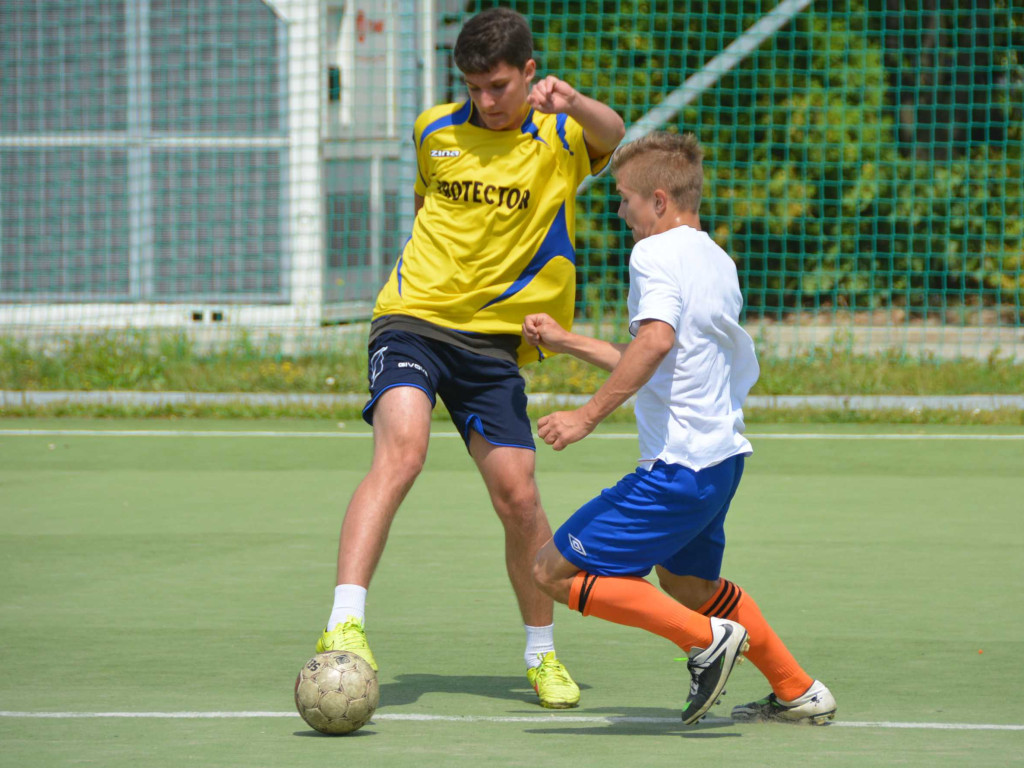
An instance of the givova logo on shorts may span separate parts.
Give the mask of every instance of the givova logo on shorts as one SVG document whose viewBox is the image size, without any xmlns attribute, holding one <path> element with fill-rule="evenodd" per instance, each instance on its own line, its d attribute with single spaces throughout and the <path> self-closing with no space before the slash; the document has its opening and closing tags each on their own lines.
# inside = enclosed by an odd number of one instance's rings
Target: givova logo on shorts
<svg viewBox="0 0 1024 768">
<path fill-rule="evenodd" d="M 417 371 L 423 375 L 429 378 L 426 370 L 420 365 L 418 363 L 406 361 L 402 361 L 397 364 L 397 367 L 401 369 L 406 368 L 411 368 Z"/>
</svg>

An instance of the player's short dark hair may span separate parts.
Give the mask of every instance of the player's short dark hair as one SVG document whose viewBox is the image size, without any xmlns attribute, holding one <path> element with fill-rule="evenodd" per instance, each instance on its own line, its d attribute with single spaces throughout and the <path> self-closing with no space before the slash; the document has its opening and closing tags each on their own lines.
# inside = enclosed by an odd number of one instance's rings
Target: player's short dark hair
<svg viewBox="0 0 1024 768">
<path fill-rule="evenodd" d="M 699 212 L 703 183 L 703 149 L 693 133 L 681 134 L 656 131 L 619 147 L 611 160 L 611 171 L 618 180 L 623 172 L 627 172 L 629 184 L 645 197 L 649 197 L 658 189 L 662 189 L 683 210 Z"/>
<path fill-rule="evenodd" d="M 465 23 L 457 38 L 454 49 L 454 61 L 463 74 L 482 74 L 490 71 L 503 62 L 523 71 L 533 54 L 533 41 L 529 24 L 523 16 L 507 8 L 493 8 L 478 13 Z"/>
</svg>

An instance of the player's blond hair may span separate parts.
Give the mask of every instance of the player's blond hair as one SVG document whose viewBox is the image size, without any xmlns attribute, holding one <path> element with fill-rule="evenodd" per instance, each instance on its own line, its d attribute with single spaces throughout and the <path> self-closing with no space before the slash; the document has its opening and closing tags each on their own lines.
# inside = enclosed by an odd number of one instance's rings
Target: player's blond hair
<svg viewBox="0 0 1024 768">
<path fill-rule="evenodd" d="M 620 147 L 611 160 L 611 172 L 617 179 L 624 180 L 624 176 L 628 177 L 628 184 L 645 197 L 650 197 L 657 188 L 663 190 L 682 210 L 699 213 L 703 183 L 703 149 L 694 134 L 690 133 L 680 135 L 666 132 L 653 132 Z"/>
</svg>

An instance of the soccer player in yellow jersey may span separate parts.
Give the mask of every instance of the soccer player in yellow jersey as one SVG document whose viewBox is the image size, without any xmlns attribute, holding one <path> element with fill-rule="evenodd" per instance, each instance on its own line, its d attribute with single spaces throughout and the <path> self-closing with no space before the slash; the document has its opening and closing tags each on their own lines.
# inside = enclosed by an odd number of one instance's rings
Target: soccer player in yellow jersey
<svg viewBox="0 0 1024 768">
<path fill-rule="evenodd" d="M 382 553 L 393 517 L 422 468 L 428 447 L 431 411 L 440 394 L 482 476 L 505 533 L 506 566 L 525 626 L 527 676 L 544 707 L 576 707 L 580 690 L 554 652 L 552 599 L 537 588 L 531 575 L 534 556 L 551 535 L 534 477 L 535 449 L 520 364 L 542 358 L 546 350 L 523 341 L 522 322 L 527 314 L 545 312 L 569 327 L 575 298 L 574 197 L 582 178 L 603 169 L 625 133 L 622 119 L 612 110 L 552 75 L 533 83 L 536 73 L 531 34 L 527 20 L 509 9 L 495 8 L 471 17 L 458 36 L 453 55 L 468 88 L 469 100 L 426 109 L 413 126 L 417 163 L 414 229 L 376 303 L 369 336 L 369 400 L 363 416 L 374 428 L 374 450 L 371 468 L 352 496 L 341 528 L 334 607 L 316 650 L 344 649 L 362 655 L 376 668 L 364 631 L 366 590 Z"/>
</svg>

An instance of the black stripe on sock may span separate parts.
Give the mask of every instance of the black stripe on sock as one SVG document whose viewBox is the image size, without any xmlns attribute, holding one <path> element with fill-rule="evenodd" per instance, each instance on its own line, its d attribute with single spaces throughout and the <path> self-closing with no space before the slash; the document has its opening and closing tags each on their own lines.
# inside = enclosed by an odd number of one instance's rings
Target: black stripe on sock
<svg viewBox="0 0 1024 768">
<path fill-rule="evenodd" d="M 585 609 L 586 603 L 593 588 L 596 584 L 597 576 L 584 572 L 584 578 L 582 588 L 581 586 L 578 602 L 578 611 L 585 616 Z"/>
<path fill-rule="evenodd" d="M 731 597 L 723 607 L 720 614 L 717 615 L 722 618 L 729 618 L 730 616 L 738 606 L 739 603 L 743 596 L 743 590 L 734 584 L 732 584 L 734 591 L 733 595 Z"/>
<path fill-rule="evenodd" d="M 706 616 L 724 617 L 729 611 L 722 611 L 726 605 L 735 606 L 739 599 L 736 593 L 739 592 L 738 588 L 730 581 L 722 579 L 722 586 L 712 605 L 702 613 Z"/>
</svg>

